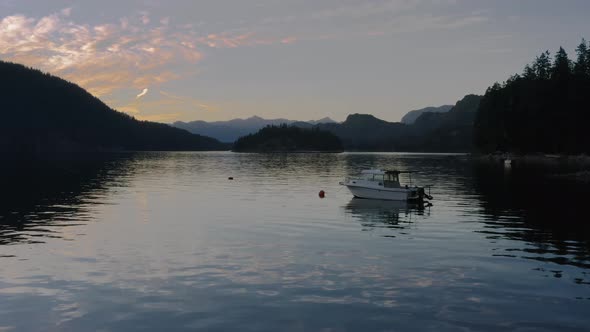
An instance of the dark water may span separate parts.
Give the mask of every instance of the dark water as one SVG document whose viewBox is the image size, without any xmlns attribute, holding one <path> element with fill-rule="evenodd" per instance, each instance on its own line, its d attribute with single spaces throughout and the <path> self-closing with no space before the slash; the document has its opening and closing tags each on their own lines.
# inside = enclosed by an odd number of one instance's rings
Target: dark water
<svg viewBox="0 0 590 332">
<path fill-rule="evenodd" d="M 590 237 L 587 216 L 588 189 L 561 183 L 521 170 L 479 165 L 462 156 L 395 154 L 324 154 L 267 155 L 220 153 L 145 153 L 113 156 L 100 161 L 73 163 L 61 162 L 4 168 L 0 212 L 0 331 L 132 331 L 136 330 L 279 331 L 446 331 L 581 331 L 590 329 Z M 434 206 L 422 209 L 397 203 L 356 200 L 337 183 L 346 176 L 371 167 L 420 170 L 414 181 L 433 185 Z M 327 194 L 323 200 L 317 196 L 322 188 Z"/>
</svg>

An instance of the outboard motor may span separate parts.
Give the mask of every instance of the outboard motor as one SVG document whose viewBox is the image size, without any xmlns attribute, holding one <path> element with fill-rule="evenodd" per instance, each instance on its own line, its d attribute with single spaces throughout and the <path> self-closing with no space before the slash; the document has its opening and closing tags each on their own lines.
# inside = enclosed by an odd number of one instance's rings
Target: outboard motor
<svg viewBox="0 0 590 332">
<path fill-rule="evenodd" d="M 418 194 L 419 198 L 421 201 L 425 198 L 429 200 L 431 200 L 434 198 L 430 195 L 425 193 L 425 189 L 421 187 L 419 188 L 418 189 Z"/>
</svg>

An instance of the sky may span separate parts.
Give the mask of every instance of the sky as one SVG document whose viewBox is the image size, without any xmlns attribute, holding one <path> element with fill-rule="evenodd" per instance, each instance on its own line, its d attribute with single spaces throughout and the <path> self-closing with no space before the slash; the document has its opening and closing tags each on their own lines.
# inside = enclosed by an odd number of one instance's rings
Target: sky
<svg viewBox="0 0 590 332">
<path fill-rule="evenodd" d="M 216 0 L 50 0 L 0 0 L 0 59 L 25 64 L 64 78 L 81 86 L 113 108 L 141 119 L 165 122 L 202 120 L 211 121 L 257 116 L 298 120 L 312 120 L 328 116 L 341 122 L 350 113 L 368 113 L 389 121 L 398 121 L 408 110 L 453 103 L 469 93 L 483 94 L 488 86 L 518 72 L 544 50 L 554 51 L 561 45 L 574 57 L 573 51 L 583 37 L 590 39 L 590 0 Z"/>
</svg>

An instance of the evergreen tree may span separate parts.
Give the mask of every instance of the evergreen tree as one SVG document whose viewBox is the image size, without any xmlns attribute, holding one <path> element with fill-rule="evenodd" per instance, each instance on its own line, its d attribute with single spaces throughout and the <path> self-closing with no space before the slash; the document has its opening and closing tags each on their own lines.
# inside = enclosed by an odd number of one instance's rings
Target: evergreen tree
<svg viewBox="0 0 590 332">
<path fill-rule="evenodd" d="M 545 51 L 539 56 L 535 60 L 533 67 L 537 77 L 542 80 L 546 80 L 550 79 L 551 75 L 551 67 L 552 69 L 550 51 Z"/>
<path fill-rule="evenodd" d="M 517 81 L 521 79 L 521 76 L 518 74 L 514 74 L 509 77 L 507 81 L 504 82 L 504 86 L 512 85 L 513 84 Z"/>
<path fill-rule="evenodd" d="M 536 73 L 534 69 L 530 66 L 532 65 L 527 64 L 524 69 L 522 77 L 528 80 L 534 80 L 538 78 Z"/>
<path fill-rule="evenodd" d="M 583 76 L 587 75 L 588 71 L 588 64 L 589 58 L 588 60 L 589 51 L 584 38 L 576 49 L 577 59 L 574 65 L 574 72 L 576 76 Z"/>
<path fill-rule="evenodd" d="M 571 73 L 571 66 L 570 61 L 566 52 L 561 46 L 558 52 L 556 53 L 552 70 L 551 78 L 558 80 L 563 80 L 568 79 Z"/>
<path fill-rule="evenodd" d="M 520 153 L 529 153 L 533 152 L 577 154 L 590 152 L 590 138 L 587 127 L 590 122 L 590 113 L 587 108 L 590 103 L 590 47 L 584 39 L 576 51 L 578 57 L 573 67 L 564 49 L 560 47 L 551 66 L 549 53 L 545 52 L 536 58 L 532 65 L 527 65 L 521 78 L 511 76 L 502 87 L 496 83 L 488 89 L 479 106 L 474 127 L 474 137 L 476 145 L 480 150 L 488 152 L 501 151 L 510 151 Z M 572 75 L 572 69 L 576 76 Z"/>
</svg>

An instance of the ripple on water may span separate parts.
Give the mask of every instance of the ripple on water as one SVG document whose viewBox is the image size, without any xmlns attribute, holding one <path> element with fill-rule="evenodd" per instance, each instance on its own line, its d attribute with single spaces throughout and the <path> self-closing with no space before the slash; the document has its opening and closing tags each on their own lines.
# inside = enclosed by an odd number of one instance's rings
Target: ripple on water
<svg viewBox="0 0 590 332">
<path fill-rule="evenodd" d="M 482 170 L 464 157 L 411 154 L 317 154 L 141 153 L 125 154 L 82 166 L 75 175 L 52 168 L 51 175 L 11 174 L 11 195 L 0 207 L 0 260 L 4 264 L 0 280 L 0 329 L 33 330 L 41 324 L 64 330 L 193 330 L 229 330 L 239 326 L 246 330 L 504 330 L 582 330 L 588 327 L 587 309 L 590 297 L 590 238 L 574 224 L 550 222 L 559 219 L 559 204 L 532 204 L 523 191 L 519 174 Z M 424 208 L 389 202 L 355 200 L 337 181 L 364 168 L 390 168 L 419 170 L 412 181 L 433 185 L 434 207 Z M 561 205 L 562 213 L 586 215 L 579 207 Z M 325 199 L 318 198 L 319 189 L 326 192 Z"/>
</svg>

